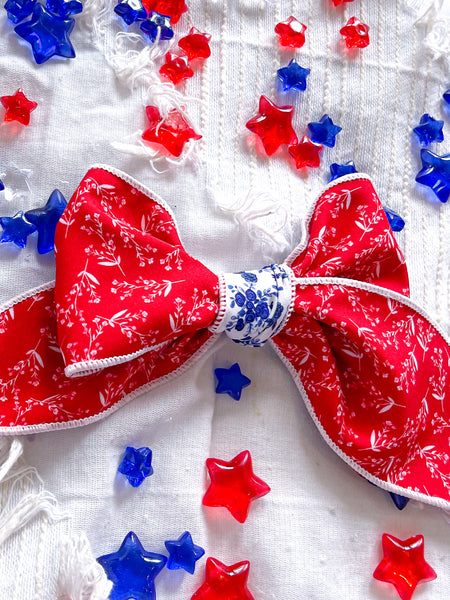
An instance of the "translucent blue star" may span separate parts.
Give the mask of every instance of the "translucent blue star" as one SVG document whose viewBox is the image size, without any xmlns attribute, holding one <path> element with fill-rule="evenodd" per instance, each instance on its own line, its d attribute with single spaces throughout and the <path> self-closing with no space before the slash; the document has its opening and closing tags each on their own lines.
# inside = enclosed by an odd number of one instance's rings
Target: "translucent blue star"
<svg viewBox="0 0 450 600">
<path fill-rule="evenodd" d="M 3 191 L 5 188 L 3 181 L 0 178 L 0 191 Z"/>
<path fill-rule="evenodd" d="M 357 173 L 354 162 L 349 160 L 347 163 L 343 164 L 332 163 L 330 166 L 330 177 L 329 182 L 339 178 L 345 175 L 353 173 Z"/>
<path fill-rule="evenodd" d="M 417 136 L 421 146 L 427 146 L 434 142 L 442 142 L 444 138 L 443 129 L 444 122 L 440 120 L 436 120 L 428 114 L 425 114 L 421 117 L 419 126 L 415 127 L 413 130 Z"/>
<path fill-rule="evenodd" d="M 137 21 L 144 21 L 147 17 L 147 13 L 140 0 L 120 0 L 114 9 L 115 13 L 123 19 L 127 25 L 131 25 L 133 23 Z"/>
<path fill-rule="evenodd" d="M 310 69 L 307 69 L 300 66 L 294 58 L 289 63 L 287 67 L 280 68 L 277 72 L 277 77 L 281 80 L 283 87 L 283 91 L 288 91 L 292 89 L 299 91 L 304 91 L 306 88 L 306 77 L 310 74 Z"/>
<path fill-rule="evenodd" d="M 393 211 L 387 207 L 383 207 L 385 213 L 391 227 L 392 231 L 397 232 L 402 231 L 405 225 L 403 218 Z"/>
<path fill-rule="evenodd" d="M 7 12 L 8 19 L 13 23 L 16 24 L 30 16 L 33 11 L 37 0 L 7 0 L 4 7 Z"/>
<path fill-rule="evenodd" d="M 238 363 L 234 363 L 229 369 L 219 368 L 215 369 L 214 372 L 217 379 L 216 393 L 228 393 L 233 399 L 238 400 L 240 399 L 243 388 L 248 386 L 251 384 L 251 380 L 241 373 L 240 367 Z"/>
<path fill-rule="evenodd" d="M 25 212 L 25 218 L 36 227 L 38 234 L 38 242 L 37 246 L 39 254 L 44 254 L 49 252 L 54 249 L 54 242 L 56 226 L 63 212 L 67 205 L 65 198 L 59 190 L 55 189 L 50 196 L 45 206 Z"/>
<path fill-rule="evenodd" d="M 443 94 L 443 98 L 446 103 L 450 105 L 450 89 Z"/>
<path fill-rule="evenodd" d="M 76 0 L 71 0 L 67 1 L 63 0 L 47 0 L 46 5 L 47 9 L 56 16 L 62 19 L 65 19 L 71 16 L 81 13 L 83 9 L 82 3 Z"/>
<path fill-rule="evenodd" d="M 105 571 L 108 579 L 114 584 L 108 600 L 155 600 L 156 596 L 154 582 L 156 577 L 165 566 L 167 558 L 163 555 L 145 551 L 135 533 L 131 531 L 126 536 L 118 552 L 96 558 Z"/>
<path fill-rule="evenodd" d="M 419 172 L 416 177 L 417 182 L 428 187 L 433 191 L 440 201 L 444 203 L 448 200 L 450 193 L 450 154 L 439 156 L 433 153 L 428 150 L 422 149 L 421 152 L 422 168 Z"/>
<path fill-rule="evenodd" d="M 395 505 L 399 510 L 403 510 L 409 501 L 409 498 L 407 498 L 398 494 L 391 492 L 389 492 L 390 495 Z"/>
<path fill-rule="evenodd" d="M 0 239 L 1 243 L 11 242 L 21 248 L 25 248 L 28 236 L 36 230 L 36 227 L 25 219 L 23 211 L 19 211 L 12 217 L 0 217 L 0 224 L 3 229 L 3 233 Z"/>
<path fill-rule="evenodd" d="M 153 469 L 151 465 L 152 457 L 152 451 L 147 447 L 136 449 L 132 447 L 127 447 L 123 458 L 118 468 L 119 472 L 125 475 L 129 483 L 134 487 L 139 487 L 145 478 L 153 474 Z"/>
<path fill-rule="evenodd" d="M 310 133 L 310 138 L 313 142 L 325 145 L 329 147 L 335 147 L 336 135 L 343 129 L 333 123 L 331 118 L 326 114 L 324 114 L 319 122 L 312 122 L 307 125 Z"/>
<path fill-rule="evenodd" d="M 36 2 L 31 20 L 21 23 L 15 27 L 16 33 L 31 45 L 34 57 L 37 64 L 42 64 L 55 55 L 68 58 L 75 58 L 75 52 L 69 38 L 69 36 L 73 29 L 75 22 L 72 18 L 62 19 L 52 14 L 40 4 Z"/>
<path fill-rule="evenodd" d="M 158 13 L 154 11 L 152 11 L 148 20 L 143 21 L 140 26 L 141 30 L 148 35 L 153 44 L 156 40 L 158 35 L 158 31 L 160 31 L 160 41 L 172 39 L 174 33 L 170 24 L 170 17 Z"/>
<path fill-rule="evenodd" d="M 201 547 L 194 544 L 190 533 L 186 531 L 178 540 L 172 541 L 165 541 L 166 548 L 170 555 L 167 564 L 167 568 L 170 570 L 183 569 L 192 575 L 195 570 L 195 563 L 205 554 L 205 550 Z"/>
</svg>

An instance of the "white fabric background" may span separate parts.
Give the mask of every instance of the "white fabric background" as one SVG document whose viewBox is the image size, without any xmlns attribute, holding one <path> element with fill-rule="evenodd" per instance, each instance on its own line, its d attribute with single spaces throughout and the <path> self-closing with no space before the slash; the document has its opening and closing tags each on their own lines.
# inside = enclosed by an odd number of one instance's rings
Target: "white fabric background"
<svg viewBox="0 0 450 600">
<path fill-rule="evenodd" d="M 19 41 L 2 11 L 0 15 L 0 95 L 12 94 L 18 87 L 39 104 L 28 129 L 0 125 L 0 167 L 9 190 L 24 182 L 10 168 L 31 169 L 30 194 L 0 197 L 1 215 L 42 205 L 56 186 L 69 198 L 91 163 L 105 162 L 129 172 L 164 198 L 174 210 L 186 249 L 215 270 L 251 269 L 282 258 L 298 241 L 301 219 L 327 179 L 329 164 L 353 159 L 359 171 L 370 173 L 382 201 L 405 217 L 406 229 L 396 236 L 406 256 L 411 278 L 412 297 L 449 331 L 449 265 L 450 211 L 413 180 L 420 166 L 418 145 L 410 132 L 424 112 L 446 119 L 444 132 L 450 140 L 449 114 L 442 108 L 441 97 L 449 82 L 445 61 L 433 58 L 424 45 L 428 25 L 414 23 L 414 15 L 396 0 L 357 0 L 335 10 L 327 0 L 265 2 L 254 0 L 190 0 L 189 11 L 174 28 L 178 39 L 193 25 L 212 34 L 212 56 L 185 86 L 186 95 L 201 101 L 187 103 L 188 111 L 203 137 L 197 148 L 197 159 L 157 176 L 145 160 L 121 154 L 109 145 L 146 126 L 142 88 L 131 91 L 117 79 L 85 27 L 88 17 L 80 18 L 72 37 L 78 58 L 35 66 L 28 47 Z M 396 598 L 393 588 L 374 581 L 371 575 L 381 556 L 381 534 L 386 531 L 402 539 L 422 532 L 426 542 L 426 558 L 438 574 L 438 580 L 417 588 L 417 600 L 444 598 L 450 594 L 450 529 L 442 512 L 411 501 L 403 512 L 397 511 L 386 493 L 369 485 L 331 452 L 316 430 L 289 375 L 270 347 L 249 350 L 222 339 L 192 368 L 176 380 L 136 400 L 102 422 L 84 428 L 24 437 L 25 455 L 72 519 L 55 525 L 45 517 L 35 519 L 0 547 L 0 598 L 44 600 L 55 598 L 61 533 L 86 531 L 96 557 L 117 550 L 128 530 L 135 531 L 148 551 L 164 552 L 164 542 L 188 530 L 207 553 L 228 564 L 247 559 L 251 561 L 249 587 L 256 600 L 294 599 L 325 600 L 336 598 L 350 600 Z M 335 149 L 324 149 L 322 167 L 301 177 L 283 156 L 260 157 L 250 143 L 244 123 L 254 115 L 261 92 L 281 104 L 293 103 L 296 108 L 295 125 L 300 135 L 309 121 L 318 120 L 326 111 L 343 129 Z M 251 450 L 255 472 L 273 488 L 270 494 L 253 504 L 247 523 L 238 524 L 224 509 L 203 509 L 201 500 L 207 484 L 204 464 L 208 455 L 229 460 L 243 449 Z M 283 232 L 286 249 L 269 251 L 217 207 L 242 202 L 248 191 L 261 189 L 274 195 L 288 216 Z M 23 251 L 5 244 L 0 246 L 0 298 L 2 302 L 53 277 L 53 256 L 38 257 L 33 238 Z M 295 54 L 302 65 L 311 69 L 306 93 L 281 95 L 275 91 L 275 71 L 293 56 L 279 49 L 272 28 L 292 13 L 308 26 L 306 46 Z M 148 445 L 153 451 L 155 473 L 137 489 L 125 486 L 115 473 L 126 445 Z M 194 576 L 165 570 L 156 580 L 158 600 L 188 599 L 203 581 L 204 559 L 200 560 Z M 231 365 L 236 359 L 253 382 L 239 402 L 214 393 L 213 368 Z M 371 26 L 371 46 L 351 57 L 341 51 L 339 29 L 354 14 Z M 449 140 L 432 149 L 441 154 L 450 151 Z M 279 215 L 264 221 L 270 228 L 279 225 Z"/>
</svg>

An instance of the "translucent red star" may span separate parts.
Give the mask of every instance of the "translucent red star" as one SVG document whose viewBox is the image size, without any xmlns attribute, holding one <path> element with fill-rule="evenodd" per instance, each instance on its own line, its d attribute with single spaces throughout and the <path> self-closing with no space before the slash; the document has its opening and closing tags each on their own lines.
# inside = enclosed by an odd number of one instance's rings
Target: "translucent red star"
<svg viewBox="0 0 450 600">
<path fill-rule="evenodd" d="M 284 144 L 288 145 L 297 143 L 298 139 L 296 134 L 292 126 L 292 119 L 295 109 L 291 106 L 277 106 L 270 100 L 266 96 L 262 95 L 259 102 L 259 114 L 249 120 L 246 124 L 247 128 L 261 139 L 265 151 L 268 156 L 272 155 L 280 146 Z"/>
<path fill-rule="evenodd" d="M 30 120 L 30 114 L 39 105 L 35 102 L 27 99 L 22 89 L 20 88 L 11 96 L 4 96 L 0 97 L 0 101 L 5 109 L 4 122 L 12 121 L 16 121 L 28 127 Z"/>
<path fill-rule="evenodd" d="M 182 14 L 188 10 L 188 8 L 184 0 L 142 0 L 142 3 L 148 14 L 149 14 L 153 11 L 166 16 L 170 17 L 172 25 L 178 22 Z"/>
<path fill-rule="evenodd" d="M 191 600 L 254 600 L 253 596 L 247 588 L 247 582 L 250 564 L 248 561 L 242 561 L 229 566 L 224 564 L 215 558 L 209 557 L 207 560 L 205 574 L 205 581 L 199 589 L 192 596 Z"/>
<path fill-rule="evenodd" d="M 165 56 L 165 63 L 160 67 L 159 73 L 171 81 L 175 85 L 179 84 L 182 80 L 187 79 L 192 77 L 194 73 L 188 64 L 188 58 L 185 56 L 181 56 L 168 52 Z"/>
<path fill-rule="evenodd" d="M 211 38 L 210 34 L 200 32 L 197 28 L 193 27 L 190 30 L 188 35 L 180 39 L 178 45 L 184 51 L 188 57 L 189 61 L 199 58 L 201 59 L 205 59 L 209 57 L 211 53 L 209 42 Z"/>
<path fill-rule="evenodd" d="M 278 36 L 279 45 L 283 47 L 294 48 L 301 48 L 305 42 L 305 32 L 307 28 L 304 24 L 300 22 L 294 17 L 290 16 L 286 21 L 278 23 L 275 28 L 275 32 Z"/>
<path fill-rule="evenodd" d="M 363 23 L 357 17 L 351 17 L 343 28 L 341 28 L 340 32 L 348 49 L 359 48 L 364 48 L 368 46 L 370 42 L 369 35 L 369 26 Z"/>
<path fill-rule="evenodd" d="M 176 157 L 180 156 L 184 148 L 184 146 L 188 141 L 201 139 L 201 135 L 197 134 L 185 117 L 181 112 L 176 109 L 171 110 L 165 119 L 163 119 L 157 107 L 153 106 L 147 106 L 146 111 L 149 122 L 149 126 L 143 133 L 142 138 L 149 142 L 162 145 L 169 153 Z"/>
<path fill-rule="evenodd" d="M 289 154 L 294 158 L 296 164 L 296 168 L 299 169 L 306 167 L 316 168 L 320 166 L 320 154 L 323 148 L 323 144 L 314 143 L 305 135 L 298 144 L 290 145 L 288 149 Z"/>
<path fill-rule="evenodd" d="M 344 3 L 345 2 L 352 2 L 355 0 L 332 0 L 332 2 L 335 7 L 340 5 Z"/>
</svg>

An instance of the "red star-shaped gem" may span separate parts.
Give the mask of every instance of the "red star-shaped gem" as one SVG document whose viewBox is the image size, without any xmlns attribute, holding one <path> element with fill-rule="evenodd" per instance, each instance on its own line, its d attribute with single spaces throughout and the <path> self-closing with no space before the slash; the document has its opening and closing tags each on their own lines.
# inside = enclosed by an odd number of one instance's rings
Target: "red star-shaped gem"
<svg viewBox="0 0 450 600">
<path fill-rule="evenodd" d="M 197 59 L 198 58 L 205 59 L 209 57 L 211 53 L 209 42 L 211 38 L 210 34 L 200 32 L 197 28 L 193 27 L 190 30 L 188 35 L 180 39 L 178 45 L 187 55 L 189 60 Z"/>
<path fill-rule="evenodd" d="M 259 114 L 252 118 L 246 123 L 246 127 L 252 132 L 260 137 L 265 151 L 268 156 L 272 155 L 282 144 L 295 144 L 298 140 L 297 136 L 292 126 L 292 119 L 294 111 L 294 106 L 277 106 L 270 100 L 266 96 L 262 95 L 259 102 Z"/>
<path fill-rule="evenodd" d="M 352 2 L 355 0 L 332 0 L 332 2 L 335 7 L 340 5 L 344 3 L 345 2 Z"/>
<path fill-rule="evenodd" d="M 425 562 L 424 555 L 424 539 L 422 535 L 417 535 L 404 540 L 400 540 L 391 535 L 384 533 L 382 537 L 382 543 L 384 556 L 382 560 L 375 570 L 373 575 L 375 579 L 394 585 L 399 595 L 402 600 L 410 600 L 417 585 L 420 581 L 427 582 L 437 578 L 435 571 Z"/>
<path fill-rule="evenodd" d="M 148 14 L 154 11 L 166 16 L 170 17 L 172 25 L 178 22 L 182 14 L 188 10 L 188 8 L 184 0 L 142 0 L 142 3 Z"/>
<path fill-rule="evenodd" d="M 30 113 L 39 105 L 35 102 L 27 99 L 22 89 L 19 88 L 13 96 L 4 96 L 0 97 L 1 102 L 6 111 L 4 117 L 4 121 L 17 121 L 26 126 L 28 126 L 30 119 Z"/>
<path fill-rule="evenodd" d="M 146 141 L 162 145 L 171 154 L 176 157 L 180 156 L 183 150 L 185 143 L 192 139 L 195 140 L 201 139 L 202 136 L 196 133 L 182 113 L 176 109 L 171 110 L 165 119 L 162 118 L 157 107 L 153 106 L 146 106 L 146 112 L 150 124 L 141 137 Z"/>
<path fill-rule="evenodd" d="M 236 520 L 242 523 L 246 520 L 251 502 L 265 495 L 270 491 L 270 487 L 253 473 L 251 456 L 249 451 L 243 451 L 229 462 L 213 458 L 208 458 L 206 464 L 211 482 L 203 498 L 203 505 L 213 507 L 226 507 Z"/>
<path fill-rule="evenodd" d="M 363 23 L 357 17 L 351 17 L 343 28 L 341 28 L 340 32 L 344 39 L 347 49 L 358 48 L 364 48 L 368 46 L 370 42 L 369 35 L 369 26 Z"/>
<path fill-rule="evenodd" d="M 278 36 L 280 46 L 292 48 L 301 48 L 305 42 L 305 32 L 307 28 L 304 24 L 300 22 L 294 17 L 290 16 L 286 21 L 278 23 L 275 28 L 275 32 Z"/>
<path fill-rule="evenodd" d="M 194 73 L 188 64 L 188 58 L 185 56 L 181 56 L 168 52 L 165 56 L 165 62 L 161 67 L 159 71 L 161 75 L 162 75 L 171 81 L 175 86 L 181 81 L 192 77 Z"/>
<path fill-rule="evenodd" d="M 309 167 L 317 168 L 320 164 L 320 154 L 324 146 L 313 142 L 305 135 L 298 144 L 290 145 L 288 149 L 289 154 L 295 159 L 296 167 L 298 169 Z"/>
<path fill-rule="evenodd" d="M 247 582 L 250 564 L 248 561 L 242 561 L 229 566 L 222 563 L 215 558 L 209 557 L 206 562 L 205 581 L 199 589 L 192 596 L 191 600 L 254 600 L 253 596 L 249 591 L 247 587 Z"/>
</svg>

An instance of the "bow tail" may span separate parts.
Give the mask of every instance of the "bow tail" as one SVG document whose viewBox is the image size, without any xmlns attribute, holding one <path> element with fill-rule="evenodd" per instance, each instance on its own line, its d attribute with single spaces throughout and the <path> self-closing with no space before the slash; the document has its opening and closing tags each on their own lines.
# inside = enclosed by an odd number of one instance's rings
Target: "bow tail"
<svg viewBox="0 0 450 600">
<path fill-rule="evenodd" d="M 444 334 L 421 309 L 406 297 L 375 285 L 336 278 L 297 279 L 297 298 L 294 312 L 284 330 L 273 339 L 277 351 L 291 373 L 321 434 L 335 452 L 364 477 L 384 489 L 440 507 L 450 509 L 450 348 Z"/>
<path fill-rule="evenodd" d="M 0 434 L 28 433 L 73 427 L 93 422 L 107 415 L 138 395 L 176 375 L 199 357 L 202 353 L 217 336 L 204 329 L 178 337 L 155 350 L 151 350 L 131 360 L 79 378 L 67 378 L 64 373 L 65 363 L 57 339 L 57 328 L 53 284 L 47 284 L 9 303 L 0 310 L 0 424 Z"/>
</svg>

